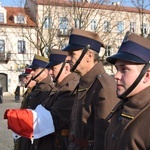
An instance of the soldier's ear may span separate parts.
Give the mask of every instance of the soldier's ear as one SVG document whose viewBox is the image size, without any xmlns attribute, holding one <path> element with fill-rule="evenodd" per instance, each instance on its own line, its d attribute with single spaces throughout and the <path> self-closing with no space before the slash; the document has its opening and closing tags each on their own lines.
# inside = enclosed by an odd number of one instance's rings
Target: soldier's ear
<svg viewBox="0 0 150 150">
<path fill-rule="evenodd" d="M 149 82 L 150 84 L 150 67 L 145 74 L 144 79 L 144 83 L 145 83 Z"/>
<path fill-rule="evenodd" d="M 86 55 L 87 57 L 87 61 L 91 60 L 92 57 L 94 57 L 94 54 L 92 50 L 88 50 L 86 54 L 88 55 Z"/>
<path fill-rule="evenodd" d="M 70 70 L 71 68 L 69 63 L 66 63 L 65 68 L 65 72 L 70 72 Z"/>
</svg>

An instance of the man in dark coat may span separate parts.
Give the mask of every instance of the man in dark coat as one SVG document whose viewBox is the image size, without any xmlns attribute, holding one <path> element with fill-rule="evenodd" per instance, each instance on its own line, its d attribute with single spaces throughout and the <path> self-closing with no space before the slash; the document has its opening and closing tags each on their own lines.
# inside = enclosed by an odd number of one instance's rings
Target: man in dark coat
<svg viewBox="0 0 150 150">
<path fill-rule="evenodd" d="M 27 108 L 34 109 L 38 106 L 37 105 L 41 104 L 44 100 L 49 94 L 52 90 L 54 86 L 51 78 L 49 74 L 49 70 L 45 68 L 45 67 L 49 61 L 49 59 L 42 56 L 36 55 L 35 55 L 33 59 L 32 64 L 28 67 L 32 69 L 33 70 L 29 73 L 32 74 L 32 77 L 28 82 L 26 86 L 28 87 L 31 82 L 36 82 L 36 84 L 32 89 L 32 91 L 28 94 L 21 107 L 22 108 Z M 31 145 L 31 140 L 27 138 L 23 137 L 22 137 L 18 139 L 20 140 L 16 140 L 15 143 L 15 150 L 26 150 L 30 148 L 32 144 Z M 18 136 L 14 137 L 17 138 L 17 137 Z"/>
<path fill-rule="evenodd" d="M 134 33 L 127 32 L 120 48 L 117 53 L 107 58 L 107 61 L 115 65 L 117 69 L 117 74 L 113 77 L 116 79 L 117 87 L 117 95 L 121 100 L 115 107 L 112 112 L 107 118 L 107 120 L 111 118 L 111 122 L 109 127 L 106 133 L 105 144 L 105 150 L 150 150 L 150 131 L 149 127 L 150 119 L 150 65 L 150 40 L 140 36 Z"/>
<path fill-rule="evenodd" d="M 17 85 L 17 86 L 14 93 L 15 95 L 15 100 L 16 102 L 20 100 L 20 85 Z"/>
<path fill-rule="evenodd" d="M 50 61 L 47 65 L 46 68 L 50 68 L 50 73 L 55 83 L 55 92 L 53 95 L 52 93 L 46 98 L 42 104 L 42 105 L 37 106 L 37 107 L 34 111 L 30 110 L 27 111 L 29 111 L 35 112 L 30 116 L 28 116 L 28 120 L 26 120 L 25 115 L 25 113 L 30 114 L 26 111 L 23 116 L 19 116 L 23 112 L 20 110 L 15 110 L 13 111 L 17 111 L 16 115 L 18 116 L 14 117 L 12 113 L 10 113 L 14 110 L 7 111 L 5 115 L 8 120 L 8 125 L 10 129 L 11 129 L 18 134 L 23 135 L 27 137 L 28 131 L 28 126 L 24 128 L 24 132 L 20 132 L 17 126 L 13 128 L 13 124 L 9 123 L 15 118 L 16 125 L 22 124 L 22 120 L 25 125 L 29 122 L 30 118 L 32 121 L 32 115 L 35 114 L 34 121 L 33 126 L 35 130 L 31 130 L 35 133 L 33 134 L 31 133 L 33 136 L 34 141 L 33 142 L 32 147 L 28 147 L 28 149 L 33 150 L 66 150 L 68 145 L 69 130 L 70 122 L 70 117 L 74 100 L 75 93 L 73 92 L 79 81 L 79 77 L 77 74 L 73 73 L 70 72 L 70 65 L 69 63 L 64 60 L 66 60 L 67 52 L 65 52 L 61 50 L 52 50 L 52 52 L 50 56 Z M 36 133 L 36 129 L 41 129 L 37 134 Z M 32 138 L 30 135 L 30 139 L 32 140 Z M 23 146 L 26 147 L 26 145 Z"/>
<path fill-rule="evenodd" d="M 69 150 L 104 150 L 104 138 L 105 132 L 109 124 L 105 119 L 105 118 L 109 113 L 116 103 L 117 102 L 117 98 L 116 94 L 115 89 L 116 88 L 114 79 L 106 73 L 103 66 L 101 61 L 99 59 L 99 53 L 100 49 L 105 46 L 104 45 L 100 38 L 98 34 L 93 32 L 77 29 L 73 29 L 70 37 L 68 46 L 63 49 L 64 51 L 68 51 L 69 55 L 67 59 L 71 61 L 72 65 L 72 71 L 78 72 L 81 77 L 79 84 L 76 89 L 77 93 L 72 111 L 71 120 L 71 128 L 70 141 Z"/>
</svg>

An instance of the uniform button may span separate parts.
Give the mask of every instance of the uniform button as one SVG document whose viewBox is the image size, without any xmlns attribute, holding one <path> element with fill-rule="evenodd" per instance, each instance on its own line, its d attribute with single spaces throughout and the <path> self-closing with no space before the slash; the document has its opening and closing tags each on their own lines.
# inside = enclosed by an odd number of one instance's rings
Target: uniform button
<svg viewBox="0 0 150 150">
<path fill-rule="evenodd" d="M 100 78 L 103 76 L 100 74 L 97 76 Z"/>
</svg>

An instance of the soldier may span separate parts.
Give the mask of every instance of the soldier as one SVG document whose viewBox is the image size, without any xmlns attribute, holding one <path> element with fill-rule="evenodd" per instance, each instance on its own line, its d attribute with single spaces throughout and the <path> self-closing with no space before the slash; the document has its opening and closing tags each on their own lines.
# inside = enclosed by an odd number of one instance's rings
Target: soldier
<svg viewBox="0 0 150 150">
<path fill-rule="evenodd" d="M 61 50 L 59 50 L 53 49 L 50 56 L 50 61 L 47 65 L 46 68 L 50 68 L 50 73 L 55 83 L 55 93 L 51 94 L 46 98 L 42 104 L 42 106 L 40 105 L 35 109 L 34 114 L 36 113 L 36 116 L 34 120 L 36 120 L 34 123 L 35 130 L 34 131 L 34 137 L 32 138 L 35 138 L 31 147 L 26 148 L 26 150 L 60 150 L 66 150 L 68 145 L 69 130 L 70 122 L 70 117 L 74 100 L 75 93 L 73 93 L 73 92 L 79 81 L 79 76 L 75 73 L 71 73 L 70 70 L 70 65 L 69 63 L 65 61 L 68 53 Z M 16 133 L 16 129 L 18 134 L 26 136 L 28 133 L 27 127 L 24 128 L 24 132 L 19 132 L 20 128 L 18 128 L 18 125 L 22 126 L 21 125 L 21 120 L 26 125 L 32 117 L 32 115 L 28 116 L 28 120 L 26 120 L 25 115 L 21 116 L 18 114 L 22 114 L 22 110 L 12 110 L 8 111 L 7 111 L 6 115 L 5 115 L 8 120 L 8 125 L 10 129 L 12 129 Z M 16 125 L 14 129 L 13 127 L 13 123 L 9 124 L 12 121 L 10 120 L 15 118 Z M 13 114 L 9 115 L 12 111 L 16 111 L 16 114 L 19 116 L 14 117 Z M 41 131 L 36 134 L 36 128 L 40 129 L 41 127 Z M 26 110 L 26 112 L 28 111 L 30 110 Z M 30 138 L 32 139 L 31 135 Z"/>
<path fill-rule="evenodd" d="M 35 85 L 36 85 L 36 81 L 35 80 L 31 80 L 32 76 L 31 71 L 33 70 L 30 68 L 26 68 L 24 73 L 23 73 L 19 75 L 20 81 L 21 82 L 23 82 L 23 84 L 27 89 L 23 95 L 23 100 L 21 104 L 21 108 L 25 108 L 27 106 L 26 101 L 26 99 L 29 93 L 33 90 Z"/>
<path fill-rule="evenodd" d="M 41 104 L 43 101 L 52 90 L 54 87 L 54 85 L 50 75 L 49 74 L 49 69 L 45 68 L 46 65 L 49 61 L 49 59 L 42 56 L 36 55 L 35 54 L 32 64 L 28 67 L 32 69 L 31 73 L 32 75 L 32 81 L 33 79 L 36 83 L 36 87 L 35 85 L 33 92 L 28 95 L 27 100 L 28 103 L 26 107 L 27 108 L 35 109 L 37 105 Z"/>
<path fill-rule="evenodd" d="M 32 78 L 30 79 L 26 85 L 26 87 L 30 86 L 31 82 L 36 82 L 36 84 L 32 90 L 33 91 L 29 93 L 24 102 L 21 108 L 26 108 L 35 109 L 37 105 L 41 104 L 47 96 L 52 90 L 54 86 L 50 76 L 49 74 L 49 70 L 45 68 L 46 65 L 49 61 L 49 59 L 42 56 L 36 55 L 35 55 L 33 59 L 32 64 L 28 67 L 32 69 L 30 73 L 31 75 L 32 73 Z M 32 145 L 30 139 L 24 137 L 20 137 L 20 139 L 18 140 L 15 139 L 15 150 L 29 150 Z M 16 136 L 14 137 L 18 139 L 19 136 Z"/>
<path fill-rule="evenodd" d="M 73 107 L 72 111 L 71 120 L 71 128 L 70 141 L 69 150 L 104 150 L 104 135 L 109 123 L 105 121 L 105 117 L 106 117 L 117 102 L 117 98 L 115 90 L 116 87 L 114 79 L 106 73 L 102 64 L 99 58 L 99 54 L 101 47 L 104 47 L 104 45 L 100 38 L 98 34 L 93 32 L 77 29 L 73 29 L 69 40 L 69 44 L 62 50 L 67 51 L 69 55 L 67 59 L 71 60 L 72 66 L 72 71 L 80 73 L 81 78 L 79 84 L 76 89 L 77 93 Z"/>
<path fill-rule="evenodd" d="M 107 120 L 111 118 L 111 122 L 109 127 L 106 133 L 105 144 L 105 150 L 150 150 L 150 131 L 149 127 L 150 119 L 150 88 L 150 40 L 143 37 L 139 36 L 135 33 L 127 32 L 119 50 L 117 53 L 107 58 L 107 61 L 115 65 L 117 69 L 117 73 L 114 77 L 116 81 L 117 85 L 117 95 L 121 100 L 115 107 L 112 112 L 107 118 Z"/>
</svg>

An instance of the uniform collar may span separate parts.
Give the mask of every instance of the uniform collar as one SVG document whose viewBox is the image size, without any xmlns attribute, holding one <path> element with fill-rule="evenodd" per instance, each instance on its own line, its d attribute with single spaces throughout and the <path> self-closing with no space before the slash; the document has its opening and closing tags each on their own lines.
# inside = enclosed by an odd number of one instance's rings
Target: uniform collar
<svg viewBox="0 0 150 150">
<path fill-rule="evenodd" d="M 124 106 L 123 109 L 122 113 L 129 115 L 132 115 L 133 117 L 137 115 L 140 111 L 148 105 L 150 104 L 150 96 L 149 98 L 150 92 L 150 87 L 147 87 L 147 88 L 143 90 L 137 94 L 132 97 L 127 99 L 127 101 L 126 101 Z"/>
<path fill-rule="evenodd" d="M 70 91 L 73 91 L 76 85 L 79 81 L 79 77 L 76 73 L 72 73 L 70 74 L 63 79 L 60 83 L 56 84 L 56 88 L 60 88 L 65 85 L 67 86 Z"/>
<path fill-rule="evenodd" d="M 148 87 L 146 88 L 137 94 L 130 98 L 128 98 L 128 100 L 125 105 L 129 107 L 141 110 L 146 105 L 150 103 L 150 96 L 149 98 L 150 92 L 150 87 Z"/>
<path fill-rule="evenodd" d="M 85 88 L 89 86 L 95 79 L 98 74 L 103 74 L 105 71 L 103 67 L 102 62 L 98 62 L 100 63 L 95 64 L 93 68 L 82 77 L 81 76 L 80 82 L 80 86 L 81 88 Z"/>
</svg>

